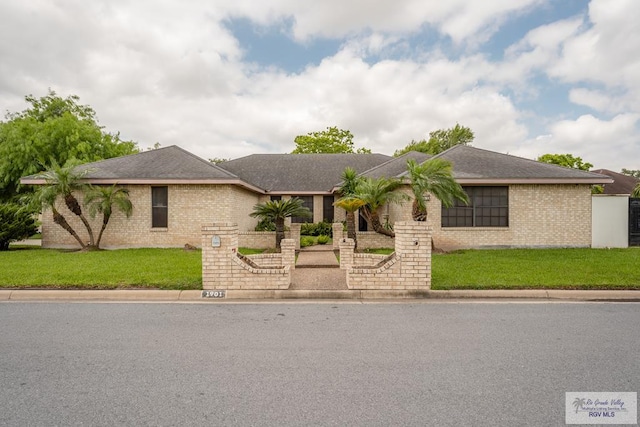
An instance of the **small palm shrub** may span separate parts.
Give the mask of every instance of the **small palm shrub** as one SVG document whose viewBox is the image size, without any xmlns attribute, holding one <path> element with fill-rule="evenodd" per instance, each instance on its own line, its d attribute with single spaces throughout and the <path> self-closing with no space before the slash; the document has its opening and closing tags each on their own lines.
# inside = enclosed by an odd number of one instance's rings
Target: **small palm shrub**
<svg viewBox="0 0 640 427">
<path fill-rule="evenodd" d="M 317 223 L 303 223 L 301 227 L 301 235 L 312 236 L 318 236 L 323 235 L 332 236 L 332 224 L 324 221 Z"/>
<path fill-rule="evenodd" d="M 317 239 L 317 243 L 323 245 L 327 244 L 329 242 L 330 238 L 328 235 L 319 235 Z"/>
<path fill-rule="evenodd" d="M 306 247 L 311 246 L 315 244 L 315 240 L 313 237 L 309 236 L 302 236 L 300 240 L 300 246 L 302 247 Z"/>
</svg>

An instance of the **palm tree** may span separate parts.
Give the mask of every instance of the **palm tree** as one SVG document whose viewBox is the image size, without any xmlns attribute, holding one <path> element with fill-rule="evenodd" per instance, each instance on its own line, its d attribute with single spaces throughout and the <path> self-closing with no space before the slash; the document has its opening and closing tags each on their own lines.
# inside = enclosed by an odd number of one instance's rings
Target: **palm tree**
<svg viewBox="0 0 640 427">
<path fill-rule="evenodd" d="M 52 209 L 54 222 L 70 233 L 79 243 L 82 249 L 89 247 L 93 247 L 95 243 L 92 228 L 83 213 L 79 203 L 73 193 L 75 191 L 84 191 L 87 186 L 80 181 L 82 177 L 90 171 L 86 170 L 78 172 L 73 165 L 69 164 L 61 166 L 53 159 L 51 168 L 37 175 L 37 178 L 45 180 L 45 185 L 39 188 L 34 195 L 34 200 L 41 205 Z M 89 244 L 84 243 L 77 233 L 70 225 L 61 213 L 56 209 L 55 202 L 59 196 L 62 196 L 68 209 L 80 218 L 88 232 L 89 238 Z"/>
<path fill-rule="evenodd" d="M 114 186 L 93 186 L 89 188 L 85 196 L 85 206 L 89 206 L 89 213 L 93 219 L 97 213 L 103 214 L 103 221 L 95 246 L 99 249 L 103 233 L 107 226 L 113 211 L 114 206 L 128 217 L 132 215 L 133 206 L 129 197 L 129 190 L 125 188 Z"/>
<path fill-rule="evenodd" d="M 427 202 L 429 193 L 439 199 L 445 208 L 452 207 L 456 199 L 468 204 L 468 196 L 462 188 L 455 180 L 452 173 L 452 166 L 450 162 L 439 158 L 435 158 L 419 164 L 411 158 L 407 162 L 411 188 L 414 195 L 414 199 L 412 205 L 412 216 L 414 221 L 426 221 L 427 217 Z"/>
<path fill-rule="evenodd" d="M 381 177 L 376 179 L 370 178 L 364 178 L 357 184 L 355 197 L 364 202 L 362 209 L 363 215 L 374 231 L 391 237 L 395 237 L 395 233 L 391 230 L 385 228 L 380 221 L 378 210 L 383 206 L 390 203 L 401 203 L 409 198 L 407 194 L 395 191 L 402 186 L 402 181 L 395 179 Z"/>
<path fill-rule="evenodd" d="M 355 212 L 364 205 L 364 202 L 354 198 L 358 184 L 361 180 L 354 168 L 346 167 L 342 174 L 342 183 L 338 190 L 338 192 L 342 197 L 333 204 L 346 210 L 347 235 L 349 239 L 353 239 L 357 247 L 357 243 L 355 227 Z"/>
<path fill-rule="evenodd" d="M 362 207 L 365 203 L 364 201 L 356 197 L 350 196 L 342 197 L 333 204 L 339 207 L 345 209 L 346 213 L 347 232 L 347 236 L 349 239 L 353 239 L 355 244 L 354 249 L 357 247 L 357 242 L 355 226 L 355 212 Z"/>
<path fill-rule="evenodd" d="M 638 182 L 634 188 L 631 194 L 631 197 L 634 198 L 640 198 L 640 182 Z"/>
<path fill-rule="evenodd" d="M 276 249 L 280 249 L 282 240 L 284 237 L 284 224 L 285 218 L 294 216 L 299 217 L 312 217 L 312 213 L 308 208 L 303 206 L 303 200 L 296 197 L 286 200 L 271 200 L 254 206 L 253 211 L 249 216 L 272 220 L 275 224 L 276 228 Z"/>
<path fill-rule="evenodd" d="M 584 404 L 585 406 L 586 399 L 584 398 L 579 398 L 577 396 L 572 404 L 576 409 L 575 412 L 578 413 L 578 410 L 583 408 Z"/>
</svg>

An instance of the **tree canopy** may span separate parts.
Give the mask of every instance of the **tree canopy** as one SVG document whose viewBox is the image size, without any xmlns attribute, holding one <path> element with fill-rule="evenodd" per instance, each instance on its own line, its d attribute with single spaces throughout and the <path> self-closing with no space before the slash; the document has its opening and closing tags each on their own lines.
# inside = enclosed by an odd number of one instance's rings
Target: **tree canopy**
<svg viewBox="0 0 640 427">
<path fill-rule="evenodd" d="M 315 132 L 310 132 L 306 135 L 298 135 L 294 140 L 296 147 L 291 154 L 305 154 L 328 153 L 371 153 L 371 150 L 364 148 L 354 149 L 353 134 L 348 130 L 339 129 L 336 127 L 327 127 L 327 130 Z"/>
<path fill-rule="evenodd" d="M 636 178 L 640 178 L 640 170 L 633 170 L 622 168 L 621 173 L 628 176 L 631 176 Z"/>
<path fill-rule="evenodd" d="M 594 167 L 592 164 L 587 162 L 583 162 L 582 158 L 573 156 L 574 155 L 566 153 L 568 154 L 546 154 L 542 155 L 536 159 L 537 161 L 557 165 L 574 169 L 582 170 L 587 171 Z"/>
<path fill-rule="evenodd" d="M 139 151 L 135 142 L 120 140 L 119 133 L 107 133 L 98 123 L 95 112 L 91 107 L 79 104 L 79 97 L 73 95 L 63 98 L 50 90 L 48 94 L 40 98 L 31 95 L 24 97 L 30 107 L 21 112 L 8 112 L 5 117 L 5 121 L 0 121 L 0 200 L 8 200 L 15 197 L 19 188 L 19 179 L 23 176 L 34 174 L 46 170 L 52 166 L 54 161 L 62 166 L 72 159 L 78 163 L 85 163 L 135 153 Z"/>
<path fill-rule="evenodd" d="M 422 140 L 418 141 L 412 140 L 406 147 L 395 151 L 394 156 L 396 157 L 411 151 L 416 151 L 432 155 L 438 154 L 456 145 L 468 145 L 474 140 L 475 136 L 473 132 L 470 128 L 456 124 L 453 128 L 441 129 L 430 132 L 428 140 Z"/>
</svg>

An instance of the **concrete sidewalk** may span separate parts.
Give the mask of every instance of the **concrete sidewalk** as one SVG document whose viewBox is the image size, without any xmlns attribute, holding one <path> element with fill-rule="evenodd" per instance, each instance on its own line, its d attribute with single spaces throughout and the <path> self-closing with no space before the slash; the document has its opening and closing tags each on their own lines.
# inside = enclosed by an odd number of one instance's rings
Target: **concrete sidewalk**
<svg viewBox="0 0 640 427">
<path fill-rule="evenodd" d="M 292 272 L 292 282 L 288 291 L 347 291 L 346 276 L 346 271 L 339 269 L 339 264 L 332 247 L 323 245 L 315 245 L 310 247 L 301 249 L 298 255 L 296 263 L 296 267 Z"/>
<path fill-rule="evenodd" d="M 296 269 L 301 268 L 339 268 L 339 264 L 332 247 L 324 245 L 315 245 L 310 247 L 300 249 L 296 263 Z"/>
<path fill-rule="evenodd" d="M 640 302 L 640 291 L 580 290 L 453 290 L 449 291 L 433 290 L 426 291 L 354 290 L 227 290 L 224 298 L 203 298 L 201 290 L 187 290 L 183 291 L 171 290 L 18 290 L 2 289 L 0 293 L 0 302 L 7 301 L 74 301 L 171 302 L 265 302 L 277 300 L 298 300 L 303 301 L 340 300 L 396 302 L 413 302 L 433 300 L 518 300 L 541 301 L 587 301 Z"/>
</svg>

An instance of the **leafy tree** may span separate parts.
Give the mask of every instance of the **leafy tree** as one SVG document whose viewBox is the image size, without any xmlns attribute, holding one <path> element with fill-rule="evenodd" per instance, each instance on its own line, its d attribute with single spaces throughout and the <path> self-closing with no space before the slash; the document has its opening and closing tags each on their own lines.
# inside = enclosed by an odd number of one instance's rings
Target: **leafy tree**
<svg viewBox="0 0 640 427">
<path fill-rule="evenodd" d="M 223 158 L 215 157 L 213 158 L 209 158 L 209 162 L 217 165 L 217 164 L 225 162 L 231 160 L 228 158 Z"/>
<path fill-rule="evenodd" d="M 419 164 L 411 158 L 407 162 L 411 188 L 414 195 L 414 199 L 412 205 L 412 216 L 415 221 L 427 221 L 427 195 L 431 194 L 441 201 L 442 205 L 447 208 L 453 206 L 455 199 L 468 203 L 468 199 L 467 195 L 460 185 L 455 180 L 453 176 L 451 163 L 443 159 L 435 158 Z"/>
<path fill-rule="evenodd" d="M 76 191 L 86 191 L 86 185 L 81 182 L 81 178 L 89 172 L 86 169 L 79 173 L 72 162 L 62 167 L 53 159 L 52 167 L 48 170 L 36 176 L 46 182 L 38 188 L 32 198 L 34 202 L 44 209 L 50 208 L 52 210 L 54 223 L 59 225 L 73 236 L 80 245 L 83 250 L 88 249 L 95 248 L 95 243 L 93 231 L 88 221 L 83 212 L 79 202 L 73 193 Z M 85 243 L 71 226 L 63 215 L 56 209 L 56 202 L 58 197 L 62 197 L 67 208 L 73 213 L 78 216 L 86 228 L 89 238 L 89 244 Z"/>
<path fill-rule="evenodd" d="M 428 154 L 435 155 L 440 153 L 456 145 L 468 145 L 474 140 L 475 136 L 473 132 L 470 128 L 456 124 L 453 128 L 441 129 L 433 131 L 429 133 L 429 140 L 422 140 L 418 141 L 412 140 L 410 144 L 394 153 L 396 157 L 411 151 L 416 151 Z"/>
<path fill-rule="evenodd" d="M 395 179 L 381 177 L 376 179 L 370 178 L 364 178 L 357 185 L 355 198 L 360 199 L 364 204 L 361 212 L 374 231 L 391 237 L 395 237 L 395 233 L 391 230 L 384 227 L 380 220 L 379 213 L 379 209 L 383 206 L 390 203 L 401 203 L 409 198 L 407 194 L 395 191 L 402 185 L 402 181 Z"/>
<path fill-rule="evenodd" d="M 70 159 L 83 163 L 121 156 L 138 152 L 136 143 L 120 140 L 119 135 L 107 133 L 98 125 L 95 113 L 91 107 L 79 104 L 79 99 L 75 94 L 63 99 L 53 91 L 49 91 L 48 95 L 38 98 L 31 95 L 24 97 L 31 107 L 19 113 L 7 113 L 4 121 L 0 121 L 0 200 L 8 200 L 16 197 L 19 189 L 19 179 L 24 176 L 42 172 L 52 166 L 52 159 L 59 164 L 66 164 Z"/>
<path fill-rule="evenodd" d="M 308 208 L 303 206 L 303 200 L 296 197 L 285 200 L 271 200 L 254 206 L 253 211 L 250 216 L 274 221 L 276 228 L 276 249 L 280 249 L 282 239 L 284 239 L 284 224 L 285 218 L 294 216 L 297 217 L 312 217 L 312 213 Z"/>
<path fill-rule="evenodd" d="M 631 176 L 636 178 L 640 178 L 640 170 L 633 170 L 622 168 L 621 173 L 625 175 Z"/>
<path fill-rule="evenodd" d="M 99 249 L 103 233 L 108 224 L 114 208 L 116 208 L 125 214 L 127 218 L 131 216 L 133 210 L 133 206 L 129 197 L 129 192 L 127 188 L 118 187 L 114 184 L 113 186 L 92 186 L 87 189 L 85 196 L 85 204 L 89 209 L 89 213 L 93 219 L 97 213 L 101 213 L 103 217 L 103 221 L 95 246 Z"/>
<path fill-rule="evenodd" d="M 590 163 L 585 163 L 580 157 L 576 157 L 571 154 L 544 154 L 537 158 L 537 161 L 546 163 L 553 164 L 565 167 L 575 169 L 586 171 L 590 170 L 594 166 Z"/>
<path fill-rule="evenodd" d="M 305 154 L 328 153 L 371 153 L 371 150 L 364 148 L 360 148 L 354 151 L 353 134 L 348 130 L 339 129 L 336 127 L 327 127 L 326 131 L 311 132 L 306 135 L 298 135 L 294 140 L 296 147 L 291 154 Z"/>
<path fill-rule="evenodd" d="M 0 204 L 0 251 L 7 251 L 11 242 L 25 239 L 37 232 L 37 228 L 32 211 L 26 209 L 22 206 L 12 203 Z"/>
</svg>

